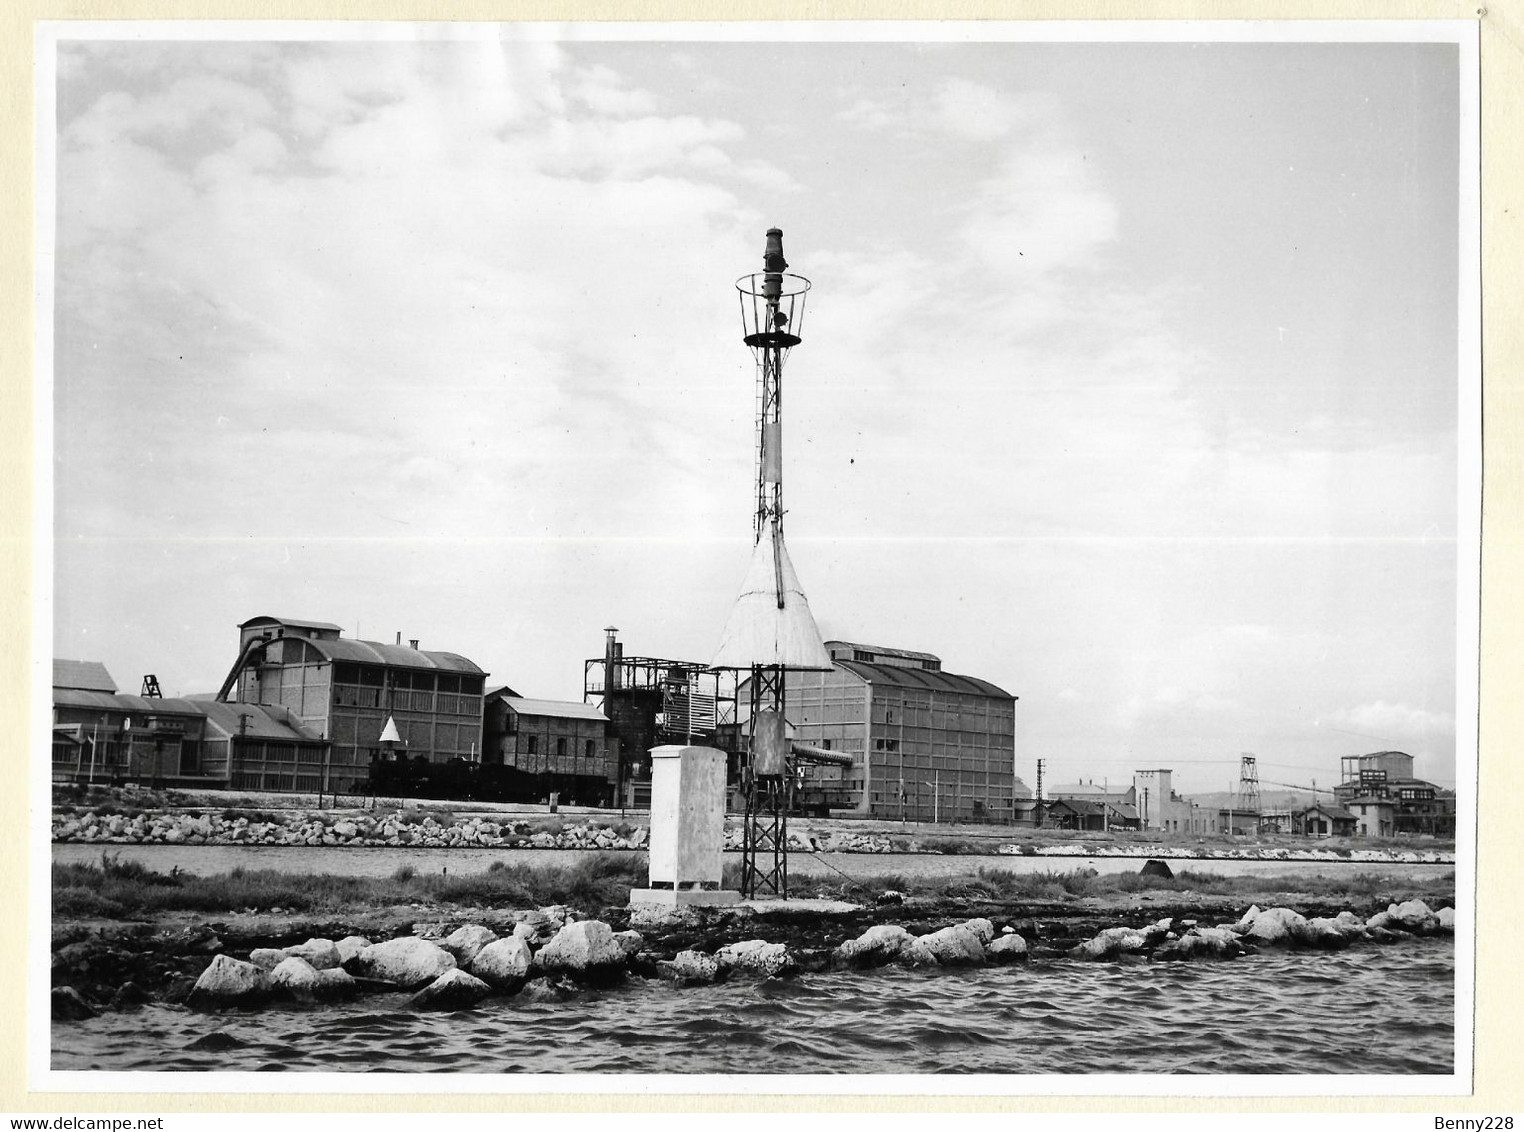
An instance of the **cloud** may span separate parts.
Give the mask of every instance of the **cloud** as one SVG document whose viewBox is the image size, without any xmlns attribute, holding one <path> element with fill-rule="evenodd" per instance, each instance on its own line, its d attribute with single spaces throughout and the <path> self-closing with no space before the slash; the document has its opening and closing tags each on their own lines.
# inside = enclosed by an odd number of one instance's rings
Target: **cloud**
<svg viewBox="0 0 1524 1132">
<path fill-rule="evenodd" d="M 1453 743 L 1455 720 L 1451 712 L 1434 711 L 1406 704 L 1379 700 L 1332 712 L 1322 721 L 1336 728 L 1360 733 L 1370 739 L 1399 746 L 1432 741 L 1437 737 L 1449 734 Z"/>
</svg>

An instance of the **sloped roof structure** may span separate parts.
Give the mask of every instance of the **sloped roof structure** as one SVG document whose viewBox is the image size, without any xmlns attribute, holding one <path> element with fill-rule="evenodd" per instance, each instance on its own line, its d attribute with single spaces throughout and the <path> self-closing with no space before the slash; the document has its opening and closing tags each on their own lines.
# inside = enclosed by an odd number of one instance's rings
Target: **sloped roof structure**
<svg viewBox="0 0 1524 1132">
<path fill-rule="evenodd" d="M 836 661 L 836 666 L 857 675 L 869 683 L 910 688 L 994 697 L 1015 700 L 1014 696 L 990 682 L 979 678 L 938 671 L 855 661 Z"/>
<path fill-rule="evenodd" d="M 102 662 L 60 659 L 54 658 L 53 663 L 52 687 L 115 693 L 118 688 Z"/>
</svg>

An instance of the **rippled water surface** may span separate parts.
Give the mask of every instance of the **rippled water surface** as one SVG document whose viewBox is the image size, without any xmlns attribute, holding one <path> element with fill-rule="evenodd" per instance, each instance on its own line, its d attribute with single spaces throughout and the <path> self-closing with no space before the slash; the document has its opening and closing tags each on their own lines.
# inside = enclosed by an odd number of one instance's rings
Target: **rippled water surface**
<svg viewBox="0 0 1524 1132">
<path fill-rule="evenodd" d="M 1264 953 L 1228 963 L 1165 964 L 1035 961 L 1025 966 L 958 971 L 881 971 L 807 974 L 788 980 L 736 978 L 723 985 L 683 989 L 641 980 L 559 1005 L 491 998 L 475 1010 L 444 1014 L 414 1014 L 403 995 L 371 996 L 355 1004 L 214 1015 L 161 1006 L 53 1026 L 53 1068 L 62 1070 L 292 1070 L 482 1073 L 1256 1073 L 1443 1074 L 1452 1072 L 1454 1052 L 1454 951 L 1450 940 L 1413 940 L 1334 953 Z"/>
</svg>

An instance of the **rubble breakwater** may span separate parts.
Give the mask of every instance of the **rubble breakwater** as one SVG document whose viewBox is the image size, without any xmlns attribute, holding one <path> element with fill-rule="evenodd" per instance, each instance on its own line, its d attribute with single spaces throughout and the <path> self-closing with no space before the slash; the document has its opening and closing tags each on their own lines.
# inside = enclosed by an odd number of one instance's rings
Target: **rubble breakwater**
<svg viewBox="0 0 1524 1132">
<path fill-rule="evenodd" d="M 51 838 L 57 844 L 346 848 L 569 850 L 645 850 L 649 833 L 645 825 L 622 819 L 499 818 L 402 809 L 388 812 L 309 811 L 277 814 L 204 811 L 125 811 L 102 807 L 61 807 L 53 814 Z M 1431 849 L 1264 845 L 1139 843 L 1075 840 L 1047 844 L 1030 839 L 956 840 L 936 831 L 895 834 L 836 830 L 819 831 L 790 832 L 790 850 L 797 853 L 968 855 L 1049 858 L 1164 857 L 1172 859 L 1251 861 L 1454 864 L 1454 853 Z M 726 828 L 726 849 L 739 851 L 741 835 L 738 826 Z"/>
<path fill-rule="evenodd" d="M 54 927 L 52 1065 L 56 1070 L 372 1070 L 447 1073 L 831 1073 L 1448 1073 L 1454 1060 L 1454 913 L 1412 900 L 1362 913 L 1332 904 L 1249 908 L 1231 917 L 1201 917 L 1188 906 L 1087 915 L 1069 909 L 892 901 L 870 905 L 743 907 L 668 915 L 615 908 L 589 919 L 562 905 L 527 909 L 380 909 L 338 918 L 238 915 L 185 924 L 73 924 Z M 1307 1030 L 1309 1009 L 1325 1023 Z"/>
<path fill-rule="evenodd" d="M 1045 916 L 1056 909 L 907 901 L 892 892 L 872 907 L 819 901 L 761 903 L 726 909 L 607 909 L 603 918 L 586 918 L 566 905 L 517 910 L 483 909 L 407 922 L 419 909 L 381 909 L 340 918 L 239 915 L 180 925 L 73 923 L 54 926 L 52 968 L 54 1020 L 89 1025 L 97 1014 L 163 1004 L 205 1011 L 260 1009 L 277 1003 L 328 1004 L 383 994 L 405 994 L 409 1010 L 466 1009 L 496 1000 L 561 1003 L 589 993 L 638 990 L 643 984 L 706 985 L 734 977 L 785 977 L 886 967 L 945 970 L 1045 961 L 1201 962 L 1245 959 L 1267 949 L 1324 952 L 1453 934 L 1454 910 L 1411 899 L 1363 914 L 1346 907 L 1250 907 L 1237 917 L 1212 923 L 1197 915 L 1136 909 L 1126 914 Z"/>
</svg>

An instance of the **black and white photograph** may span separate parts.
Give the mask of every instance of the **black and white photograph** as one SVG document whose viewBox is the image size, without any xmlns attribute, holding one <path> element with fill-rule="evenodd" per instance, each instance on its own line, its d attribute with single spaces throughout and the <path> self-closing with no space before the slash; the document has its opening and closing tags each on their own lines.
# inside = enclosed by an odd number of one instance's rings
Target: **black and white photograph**
<svg viewBox="0 0 1524 1132">
<path fill-rule="evenodd" d="M 1473 23 L 426 23 L 80 22 L 41 24 L 37 44 L 37 500 L 41 551 L 33 687 L 31 1080 L 62 1090 L 279 1091 L 610 1089 L 1017 1094 L 1457 1095 L 1472 1089 L 1482 459 L 1477 24 Z"/>
</svg>

